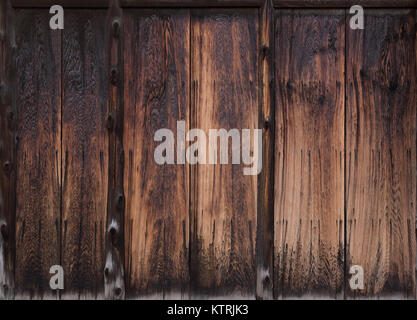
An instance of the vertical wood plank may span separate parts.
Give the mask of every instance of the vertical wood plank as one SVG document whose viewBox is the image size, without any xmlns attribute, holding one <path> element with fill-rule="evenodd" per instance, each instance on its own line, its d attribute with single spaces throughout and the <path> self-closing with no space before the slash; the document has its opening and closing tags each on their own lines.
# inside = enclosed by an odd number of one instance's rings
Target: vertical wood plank
<svg viewBox="0 0 417 320">
<path fill-rule="evenodd" d="M 107 35 L 109 44 L 109 63 L 107 71 L 110 71 L 109 84 L 109 105 L 106 123 L 106 127 L 109 132 L 109 178 L 107 206 L 106 231 L 106 256 L 104 273 L 105 287 L 105 299 L 124 299 L 125 295 L 124 266 L 124 212 L 125 200 L 123 187 L 124 173 L 123 127 L 124 126 L 123 101 L 123 55 L 122 50 L 123 46 L 122 41 L 123 30 L 122 21 L 122 13 L 117 0 L 113 0 L 108 11 L 107 27 L 108 31 Z"/>
<path fill-rule="evenodd" d="M 62 263 L 65 273 L 65 287 L 64 298 L 98 298 L 103 296 L 103 286 L 104 254 L 108 184 L 108 138 L 105 125 L 108 107 L 108 76 L 106 68 L 107 62 L 107 51 L 104 28 L 106 21 L 106 10 L 65 10 L 65 28 L 63 32 L 63 76 L 62 157 L 63 174 L 62 189 Z"/>
<path fill-rule="evenodd" d="M 416 239 L 415 225 L 416 203 L 416 113 L 417 109 L 416 26 L 415 10 L 366 10 L 365 30 L 347 30 L 347 113 L 346 117 L 347 213 L 347 271 L 353 265 L 361 265 L 364 270 L 364 290 L 353 291 L 347 285 L 347 293 L 349 297 L 414 298 L 416 287 L 415 279 Z"/>
<path fill-rule="evenodd" d="M 256 274 L 255 259 L 257 220 L 257 175 L 243 175 L 244 164 L 231 164 L 231 149 L 229 144 L 229 164 L 203 165 L 194 165 L 191 178 L 192 184 L 191 260 L 193 293 L 195 297 L 204 296 L 255 297 Z M 192 127 L 202 129 L 208 138 L 209 129 L 239 129 L 251 129 L 253 140 L 253 131 L 258 125 L 258 37 L 259 13 L 257 9 L 207 9 L 192 11 L 191 61 L 192 65 Z"/>
<path fill-rule="evenodd" d="M 15 71 L 14 56 L 15 44 L 13 19 L 14 13 L 10 5 L 10 1 L 2 1 L 0 4 L 0 299 L 9 299 L 14 297 L 14 268 L 15 246 L 15 202 L 16 170 L 15 125 L 16 110 L 15 107 Z"/>
<path fill-rule="evenodd" d="M 52 265 L 60 264 L 60 207 L 61 155 L 60 142 L 61 120 L 61 31 L 51 31 L 49 24 L 49 14 L 47 10 L 18 10 L 16 16 L 16 35 L 17 47 L 16 60 L 17 72 L 16 93 L 17 115 L 17 167 L 16 208 L 16 272 L 15 276 L 17 296 L 28 298 L 52 298 L 54 294 L 49 287 L 49 270 Z"/>
<path fill-rule="evenodd" d="M 311 297 L 340 298 L 342 294 L 344 271 L 344 49 L 345 43 L 344 10 L 277 10 L 275 33 L 276 84 L 275 175 L 274 289 L 276 298 L 306 298 Z"/>
<path fill-rule="evenodd" d="M 273 204 L 274 198 L 274 140 L 275 136 L 274 131 L 274 113 L 275 109 L 274 104 L 275 97 L 274 76 L 274 12 L 273 5 L 271 0 L 265 0 L 261 9 L 260 32 L 259 70 L 260 74 L 259 80 L 260 84 L 259 88 L 260 92 L 259 97 L 260 111 L 258 128 L 262 128 L 263 132 L 263 145 L 262 149 L 263 153 L 263 168 L 261 173 L 258 178 L 258 207 L 256 251 L 257 263 L 256 295 L 258 299 L 271 299 L 273 295 L 273 244 L 274 208 Z"/>
<path fill-rule="evenodd" d="M 124 149 L 126 154 L 125 177 L 126 211 L 125 226 L 127 295 L 131 297 L 148 296 L 162 298 L 178 297 L 187 298 L 189 285 L 189 170 L 187 164 L 178 164 L 179 160 L 176 155 L 176 165 L 170 164 L 158 165 L 154 159 L 154 150 L 161 142 L 154 142 L 155 132 L 159 129 L 168 128 L 175 134 L 181 135 L 177 130 L 177 121 L 186 121 L 185 130 L 188 130 L 189 90 L 189 57 L 190 21 L 189 10 L 124 10 L 124 28 L 129 31 L 124 36 L 125 85 L 124 98 L 125 103 L 124 120 Z"/>
</svg>

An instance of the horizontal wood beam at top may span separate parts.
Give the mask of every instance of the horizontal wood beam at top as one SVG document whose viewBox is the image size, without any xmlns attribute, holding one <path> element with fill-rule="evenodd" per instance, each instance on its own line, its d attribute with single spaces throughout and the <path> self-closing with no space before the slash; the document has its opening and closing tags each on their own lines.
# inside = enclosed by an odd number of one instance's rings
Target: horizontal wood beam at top
<svg viewBox="0 0 417 320">
<path fill-rule="evenodd" d="M 348 8 L 355 5 L 359 5 L 365 8 L 407 8 L 413 8 L 417 7 L 417 0 L 273 0 L 275 8 L 337 8 Z"/>
<path fill-rule="evenodd" d="M 279 8 L 332 8 L 347 8 L 354 5 L 360 5 L 364 7 L 370 7 L 393 8 L 397 7 L 408 8 L 417 8 L 417 0 L 273 0 L 274 7 Z M 122 7 L 259 7 L 263 4 L 264 0 L 119 0 Z M 73 8 L 77 7 L 81 8 L 85 7 L 94 8 L 108 8 L 110 0 L 12 0 L 12 7 L 49 7 L 56 4 L 65 7 Z"/>
<path fill-rule="evenodd" d="M 144 7 L 148 8 L 155 7 L 234 7 L 260 7 L 265 0 L 119 0 L 121 7 Z M 53 5 L 59 5 L 70 8 L 105 8 L 109 7 L 109 0 L 12 0 L 12 7 L 49 7 Z"/>
</svg>

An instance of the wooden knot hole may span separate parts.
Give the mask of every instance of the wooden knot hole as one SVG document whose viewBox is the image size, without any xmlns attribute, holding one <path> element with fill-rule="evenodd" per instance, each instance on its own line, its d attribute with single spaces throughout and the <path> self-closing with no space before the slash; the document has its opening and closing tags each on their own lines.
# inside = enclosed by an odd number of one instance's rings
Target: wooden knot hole
<svg viewBox="0 0 417 320">
<path fill-rule="evenodd" d="M 11 167 L 11 165 L 10 161 L 5 161 L 3 165 L 4 170 L 7 174 L 10 173 Z"/>
<path fill-rule="evenodd" d="M 113 36 L 116 38 L 118 38 L 120 34 L 121 24 L 121 22 L 119 18 L 114 18 L 112 22 L 112 26 Z"/>
<path fill-rule="evenodd" d="M 110 131 L 112 131 L 114 127 L 114 119 L 112 115 L 113 114 L 109 114 L 106 120 L 106 128 Z"/>
<path fill-rule="evenodd" d="M 269 47 L 265 45 L 264 44 L 261 48 L 261 55 L 262 59 L 265 59 L 269 54 Z"/>
<path fill-rule="evenodd" d="M 270 119 L 268 115 L 264 120 L 264 126 L 265 130 L 269 130 L 270 126 Z"/>
<path fill-rule="evenodd" d="M 116 67 L 112 67 L 110 73 L 110 78 L 112 85 L 116 85 L 118 80 L 118 71 Z"/>
<path fill-rule="evenodd" d="M 119 297 L 121 295 L 122 291 L 123 290 L 119 287 L 116 287 L 114 291 L 116 297 Z"/>
<path fill-rule="evenodd" d="M 111 227 L 109 230 L 110 236 L 112 240 L 113 242 L 116 236 L 117 232 L 117 231 L 115 227 Z"/>
<path fill-rule="evenodd" d="M 117 201 L 117 207 L 120 211 L 123 207 L 124 203 L 124 197 L 123 195 L 119 195 Z"/>
<path fill-rule="evenodd" d="M 6 242 L 8 238 L 8 233 L 7 226 L 6 224 L 2 224 L 0 228 L 0 232 L 2 236 L 2 237 Z"/>
</svg>

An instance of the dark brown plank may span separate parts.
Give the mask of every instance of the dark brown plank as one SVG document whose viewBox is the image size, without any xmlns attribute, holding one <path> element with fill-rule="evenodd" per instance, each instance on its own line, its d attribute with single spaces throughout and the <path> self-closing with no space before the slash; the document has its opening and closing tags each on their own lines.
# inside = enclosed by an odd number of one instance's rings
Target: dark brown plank
<svg viewBox="0 0 417 320">
<path fill-rule="evenodd" d="M 39 298 L 50 298 L 54 294 L 49 287 L 50 276 L 49 272 L 51 265 L 60 264 L 60 197 L 61 163 L 60 133 L 61 129 L 61 31 L 51 31 L 49 27 L 49 14 L 47 10 L 18 10 L 16 14 L 17 68 L 16 101 L 18 114 L 17 123 L 17 182 L 16 195 L 17 199 L 16 218 L 16 296 Z"/>
<path fill-rule="evenodd" d="M 243 169 L 245 165 L 231 164 L 231 149 L 229 143 L 229 164 L 206 165 L 202 164 L 192 166 L 192 214 L 191 231 L 192 247 L 191 252 L 192 284 L 194 297 L 205 296 L 254 297 L 256 280 L 255 256 L 257 221 L 257 175 L 244 175 Z M 241 129 L 253 129 L 258 127 L 258 26 L 259 14 L 257 9 L 221 10 L 194 10 L 192 16 L 191 57 L 193 86 L 192 93 L 192 127 L 202 129 L 208 137 L 209 129 L 238 129 L 241 134 Z M 253 130 L 251 136 L 253 141 Z"/>
<path fill-rule="evenodd" d="M 388 8 L 408 8 L 417 7 L 417 0 L 360 0 L 362 1 L 354 0 L 273 0 L 275 7 L 279 7 L 283 8 L 287 7 L 310 8 L 349 8 L 355 5 L 359 5 L 365 8 L 373 7 Z"/>
<path fill-rule="evenodd" d="M 62 263 L 65 273 L 65 286 L 64 297 L 73 298 L 92 298 L 101 297 L 103 293 L 104 248 L 105 242 L 104 237 L 106 222 L 108 175 L 108 139 L 105 124 L 107 114 L 108 102 L 107 48 L 103 29 L 106 19 L 106 10 L 65 10 L 65 28 L 63 32 L 63 107 L 62 130 L 62 164 L 63 168 L 62 195 Z"/>
<path fill-rule="evenodd" d="M 2 1 L 0 4 L 0 299 L 6 299 L 13 298 L 14 294 L 14 284 L 15 228 L 15 199 L 16 171 L 15 124 L 16 113 L 15 104 L 15 80 L 14 47 L 15 42 L 14 35 L 14 13 L 10 6 L 10 1 Z"/>
<path fill-rule="evenodd" d="M 276 18 L 275 39 L 276 90 L 275 169 L 275 224 L 274 289 L 276 298 L 306 298 L 310 297 L 341 298 L 344 274 L 344 51 L 345 41 L 344 10 L 278 10 Z"/>
<path fill-rule="evenodd" d="M 274 10 L 271 0 L 266 0 L 261 9 L 260 22 L 261 48 L 258 52 L 259 58 L 259 70 L 260 74 L 259 79 L 260 83 L 259 87 L 260 93 L 259 95 L 260 111 L 258 128 L 262 128 L 263 132 L 263 144 L 262 148 L 263 154 L 263 166 L 262 171 L 258 177 L 258 207 L 257 230 L 257 247 L 256 251 L 257 265 L 256 295 L 258 299 L 270 299 L 273 295 L 273 255 L 274 197 L 274 124 L 274 112 L 275 110 L 274 103 L 275 96 L 274 83 Z"/>
<path fill-rule="evenodd" d="M 360 5 L 364 7 L 407 8 L 413 8 L 417 7 L 417 0 L 363 0 L 359 1 L 355 0 L 273 0 L 274 7 L 283 8 L 287 7 L 300 8 L 307 7 L 314 8 L 347 8 L 356 5 Z M 119 0 L 122 7 L 262 7 L 264 0 Z M 14 7 L 50 7 L 53 5 L 62 5 L 63 7 L 106 8 L 109 6 L 109 0 L 11 0 Z"/>
<path fill-rule="evenodd" d="M 46 7 L 50 7 L 54 5 L 60 5 L 66 8 L 83 8 L 81 7 L 88 8 L 108 8 L 111 0 L 11 0 L 13 7 L 28 7 L 33 8 Z"/>
<path fill-rule="evenodd" d="M 226 7 L 224 6 L 245 7 L 249 6 L 252 7 L 261 6 L 264 0 L 118 0 L 122 7 Z M 104 8 L 108 7 L 111 0 L 12 0 L 13 6 L 16 7 L 49 7 L 53 5 L 62 5 L 65 9 L 66 7 L 93 8 Z"/>
<path fill-rule="evenodd" d="M 124 28 L 131 31 L 124 34 L 125 91 L 124 96 L 125 105 L 124 120 L 124 147 L 126 158 L 124 182 L 126 199 L 125 226 L 127 295 L 131 297 L 150 296 L 162 298 L 178 297 L 186 298 L 188 294 L 189 280 L 188 260 L 189 250 L 189 187 L 188 164 L 160 165 L 154 161 L 154 150 L 161 142 L 154 142 L 154 134 L 158 129 L 169 128 L 176 134 L 177 121 L 184 120 L 188 129 L 189 91 L 189 57 L 190 21 L 189 10 L 124 10 Z"/>
<path fill-rule="evenodd" d="M 347 30 L 347 70 L 346 159 L 347 173 L 346 177 L 347 195 L 347 271 L 353 265 L 361 265 L 364 270 L 364 290 L 352 292 L 347 285 L 347 294 L 351 297 L 414 298 L 416 289 L 415 276 L 416 242 L 415 221 L 416 203 L 416 132 L 417 91 L 416 46 L 416 20 L 415 10 L 375 10 L 366 12 L 365 30 Z"/>
</svg>

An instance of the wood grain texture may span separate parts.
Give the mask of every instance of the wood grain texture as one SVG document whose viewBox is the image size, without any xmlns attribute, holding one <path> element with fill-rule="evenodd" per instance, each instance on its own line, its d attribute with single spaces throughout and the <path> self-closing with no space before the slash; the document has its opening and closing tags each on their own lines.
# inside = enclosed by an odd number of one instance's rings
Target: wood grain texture
<svg viewBox="0 0 417 320">
<path fill-rule="evenodd" d="M 71 298 L 95 298 L 103 296 L 103 286 L 104 254 L 108 184 L 108 139 L 105 124 L 108 106 L 108 93 L 107 50 L 103 27 L 106 21 L 106 12 L 99 10 L 65 10 L 65 28 L 63 32 L 63 71 L 62 78 L 63 86 L 62 147 L 62 165 L 63 171 L 62 194 L 62 263 L 65 274 L 65 290 L 63 296 Z"/>
<path fill-rule="evenodd" d="M 256 280 L 255 258 L 257 219 L 257 176 L 243 175 L 244 165 L 231 165 L 230 146 L 229 142 L 229 164 L 203 165 L 194 165 L 191 179 L 192 183 L 191 262 L 192 273 L 191 278 L 194 297 L 205 296 L 254 297 Z M 257 9 L 221 10 L 192 10 L 191 62 L 192 66 L 192 127 L 202 129 L 208 137 L 209 129 L 245 129 L 253 129 L 258 127 L 258 50 L 259 46 L 258 27 L 259 14 Z"/>
<path fill-rule="evenodd" d="M 186 164 L 157 164 L 154 159 L 154 150 L 162 142 L 154 142 L 155 131 L 164 128 L 170 129 L 176 134 L 177 121 L 181 120 L 186 121 L 186 130 L 188 130 L 189 102 L 189 61 L 190 21 L 189 10 L 124 10 L 124 28 L 131 31 L 124 34 L 125 87 L 124 98 L 125 103 L 124 122 L 124 149 L 126 154 L 125 177 L 124 175 L 126 202 L 125 225 L 127 297 L 151 296 L 161 298 L 179 297 L 186 298 L 188 294 L 189 282 L 188 262 L 189 258 L 189 170 Z"/>
<path fill-rule="evenodd" d="M 17 51 L 16 56 L 17 76 L 16 89 L 17 119 L 17 148 L 16 227 L 16 267 L 15 271 L 16 293 L 17 297 L 44 298 L 52 298 L 54 294 L 49 287 L 49 270 L 52 265 L 60 264 L 60 207 L 61 167 L 60 163 L 61 97 L 61 32 L 52 32 L 49 27 L 49 14 L 47 10 L 17 10 L 16 15 L 16 31 Z"/>
<path fill-rule="evenodd" d="M 273 295 L 273 252 L 274 200 L 274 140 L 275 136 L 274 131 L 275 92 L 274 83 L 274 12 L 272 1 L 266 0 L 261 8 L 260 23 L 260 40 L 261 44 L 258 52 L 259 58 L 259 79 L 260 83 L 259 88 L 260 92 L 259 97 L 259 121 L 258 128 L 262 128 L 263 132 L 263 142 L 262 151 L 263 167 L 258 179 L 258 193 L 257 246 L 256 250 L 257 264 L 256 297 L 259 299 L 270 299 Z"/>
<path fill-rule="evenodd" d="M 275 165 L 275 223 L 274 289 L 276 298 L 305 298 L 310 297 L 341 298 L 344 275 L 344 48 L 345 43 L 344 10 L 277 10 L 275 36 L 276 94 Z"/>
<path fill-rule="evenodd" d="M 16 116 L 15 93 L 15 61 L 13 55 L 15 46 L 14 31 L 14 13 L 10 6 L 10 1 L 4 1 L 0 3 L 0 299 L 6 299 L 13 298 L 14 294 L 14 268 L 15 246 L 15 219 L 16 171 L 15 124 Z"/>
<path fill-rule="evenodd" d="M 414 298 L 416 289 L 415 276 L 416 242 L 415 224 L 416 204 L 416 113 L 417 109 L 416 52 L 416 17 L 415 10 L 367 10 L 364 30 L 347 30 L 347 73 L 346 156 L 347 172 L 346 176 L 347 194 L 347 271 L 353 265 L 361 265 L 364 270 L 364 290 L 352 292 L 349 287 L 347 293 L 350 297 L 406 298 Z"/>
</svg>

